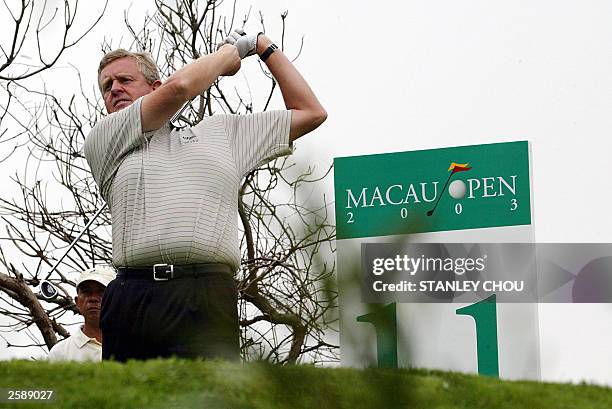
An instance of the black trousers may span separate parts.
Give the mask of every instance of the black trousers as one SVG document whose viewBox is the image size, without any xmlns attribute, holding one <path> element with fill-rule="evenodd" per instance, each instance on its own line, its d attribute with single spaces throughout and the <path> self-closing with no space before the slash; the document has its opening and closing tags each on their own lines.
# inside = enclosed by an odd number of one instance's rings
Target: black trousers
<svg viewBox="0 0 612 409">
<path fill-rule="evenodd" d="M 103 336 L 103 359 L 124 362 L 131 358 L 141 360 L 160 357 L 209 358 L 222 358 L 230 360 L 239 360 L 239 329 L 237 307 L 237 292 L 235 280 L 226 271 L 197 277 L 185 277 L 164 281 L 141 278 L 115 278 L 106 289 L 102 302 L 100 324 Z"/>
</svg>

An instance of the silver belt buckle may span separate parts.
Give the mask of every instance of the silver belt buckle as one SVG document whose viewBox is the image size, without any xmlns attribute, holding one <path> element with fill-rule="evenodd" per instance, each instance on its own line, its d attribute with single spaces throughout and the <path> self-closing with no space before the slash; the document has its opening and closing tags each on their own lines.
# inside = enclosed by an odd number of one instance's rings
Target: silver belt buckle
<svg viewBox="0 0 612 409">
<path fill-rule="evenodd" d="M 156 281 L 167 281 L 174 278 L 174 272 L 173 265 L 169 265 L 165 263 L 161 263 L 163 264 L 155 264 L 153 267 L 153 279 Z M 160 277 L 156 274 L 169 274 L 164 277 Z M 159 271 L 156 269 L 164 267 L 165 269 L 161 271 Z"/>
</svg>

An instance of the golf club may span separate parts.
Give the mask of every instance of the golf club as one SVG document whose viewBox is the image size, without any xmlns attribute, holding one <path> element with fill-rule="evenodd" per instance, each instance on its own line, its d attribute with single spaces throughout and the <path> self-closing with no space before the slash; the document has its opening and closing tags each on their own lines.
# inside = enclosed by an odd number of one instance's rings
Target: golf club
<svg viewBox="0 0 612 409">
<path fill-rule="evenodd" d="M 89 222 L 71 243 L 66 251 L 54 265 L 45 278 L 41 283 L 41 288 L 40 295 L 44 298 L 49 300 L 55 298 L 58 294 L 58 292 L 54 285 L 48 280 L 52 273 L 56 270 L 59 265 L 85 232 L 106 208 L 108 203 L 104 203 L 104 205 L 100 208 Z M 183 107 L 171 118 L 170 123 L 175 122 L 185 110 L 193 99 L 183 105 Z"/>
<path fill-rule="evenodd" d="M 52 284 L 47 281 L 51 275 L 56 269 L 69 252 L 75 245 L 81 237 L 89 228 L 97 218 L 105 209 L 107 207 L 107 203 L 104 204 L 96 213 L 83 229 L 71 243 L 68 248 L 65 252 L 55 264 L 47 275 L 43 282 L 43 283 L 47 283 L 52 286 Z M 41 288 L 42 290 L 42 283 Z"/>
<path fill-rule="evenodd" d="M 171 124 L 174 126 L 174 122 L 180 117 L 185 110 L 196 97 L 195 97 L 183 104 L 182 108 L 173 115 L 169 122 Z"/>
<path fill-rule="evenodd" d="M 56 287 L 50 282 L 46 280 L 43 280 L 40 285 L 40 288 L 39 295 L 46 300 L 50 301 L 56 298 L 58 294 L 58 291 Z"/>
</svg>

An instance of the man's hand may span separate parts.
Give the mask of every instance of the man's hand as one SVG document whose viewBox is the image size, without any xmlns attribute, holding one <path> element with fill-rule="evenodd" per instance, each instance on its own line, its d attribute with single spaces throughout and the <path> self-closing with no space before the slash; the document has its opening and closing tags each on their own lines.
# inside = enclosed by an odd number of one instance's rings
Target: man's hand
<svg viewBox="0 0 612 409">
<path fill-rule="evenodd" d="M 252 35 L 247 35 L 241 28 L 235 28 L 224 41 L 221 45 L 230 44 L 235 46 L 238 50 L 239 55 L 241 59 L 256 54 L 257 46 L 257 40 L 258 34 Z"/>
</svg>

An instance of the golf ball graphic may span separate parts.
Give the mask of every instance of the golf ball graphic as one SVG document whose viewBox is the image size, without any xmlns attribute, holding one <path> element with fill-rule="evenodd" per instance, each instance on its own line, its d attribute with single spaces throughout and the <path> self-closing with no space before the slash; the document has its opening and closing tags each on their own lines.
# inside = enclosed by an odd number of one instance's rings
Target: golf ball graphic
<svg viewBox="0 0 612 409">
<path fill-rule="evenodd" d="M 456 180 L 452 182 L 451 182 L 449 186 L 448 191 L 451 197 L 458 200 L 464 198 L 466 193 L 466 187 L 465 183 L 461 180 Z"/>
</svg>

